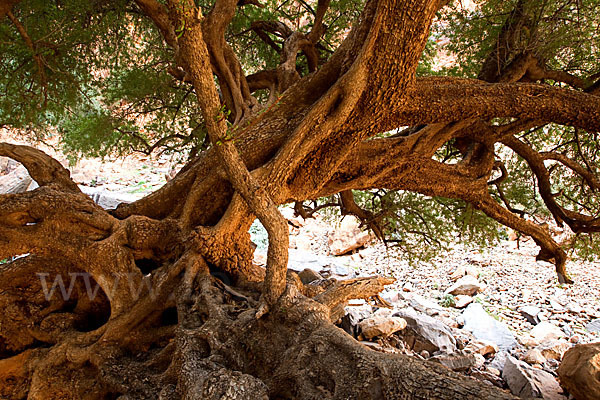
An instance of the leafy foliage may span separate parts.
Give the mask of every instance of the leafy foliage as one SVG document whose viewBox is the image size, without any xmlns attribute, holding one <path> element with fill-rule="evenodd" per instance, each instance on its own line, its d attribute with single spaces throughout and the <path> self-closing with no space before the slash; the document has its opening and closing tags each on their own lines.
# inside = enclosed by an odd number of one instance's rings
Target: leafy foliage
<svg viewBox="0 0 600 400">
<path fill-rule="evenodd" d="M 506 62 L 525 52 L 532 52 L 537 56 L 548 62 L 553 69 L 568 71 L 584 78 L 599 72 L 598 60 L 600 55 L 597 44 L 600 40 L 600 32 L 597 21 L 597 13 L 600 3 L 596 0 L 577 1 L 573 0 L 553 0 L 543 1 L 521 0 L 501 1 L 497 0 L 485 1 L 477 0 L 474 7 L 465 9 L 460 2 L 454 2 L 455 7 L 448 7 L 443 10 L 439 20 L 433 29 L 436 35 L 449 38 L 443 49 L 450 52 L 456 57 L 456 64 L 446 67 L 444 72 L 466 77 L 476 78 L 482 66 L 482 62 L 495 48 L 503 26 L 517 6 L 523 6 L 524 20 L 515 23 L 510 41 L 510 55 Z"/>
<path fill-rule="evenodd" d="M 438 254 L 440 250 L 447 250 L 457 241 L 464 241 L 480 247 L 486 246 L 496 242 L 504 231 L 497 222 L 476 210 L 469 204 L 459 200 L 440 198 L 430 198 L 416 193 L 404 191 L 381 191 L 375 192 L 354 192 L 357 203 L 362 207 L 373 211 L 383 217 L 381 221 L 388 237 L 388 243 L 400 247 L 413 261 L 430 259 Z"/>
<path fill-rule="evenodd" d="M 175 151 L 202 146 L 204 139 L 203 123 L 196 110 L 190 86 L 176 81 L 165 72 L 172 60 L 172 52 L 166 47 L 151 21 L 140 15 L 138 10 L 128 1 L 104 2 L 87 2 L 72 0 L 59 3 L 40 1 L 25 1 L 14 14 L 35 44 L 35 51 L 44 61 L 43 75 L 32 57 L 32 52 L 13 25 L 0 24 L 0 49 L 5 56 L 0 60 L 0 70 L 6 79 L 0 79 L 0 125 L 16 128 L 24 128 L 42 138 L 57 128 L 62 135 L 64 148 L 74 158 L 85 156 L 102 156 L 113 153 L 122 154 L 133 151 L 151 152 L 156 149 Z"/>
</svg>

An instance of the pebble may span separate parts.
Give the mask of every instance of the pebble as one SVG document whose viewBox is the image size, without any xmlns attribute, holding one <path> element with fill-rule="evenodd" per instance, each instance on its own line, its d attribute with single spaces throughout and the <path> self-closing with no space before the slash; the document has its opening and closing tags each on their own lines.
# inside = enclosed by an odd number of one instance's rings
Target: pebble
<svg viewBox="0 0 600 400">
<path fill-rule="evenodd" d="M 521 359 L 529 364 L 542 364 L 546 362 L 546 358 L 545 358 L 540 350 L 536 348 L 530 350 L 521 357 Z"/>
</svg>

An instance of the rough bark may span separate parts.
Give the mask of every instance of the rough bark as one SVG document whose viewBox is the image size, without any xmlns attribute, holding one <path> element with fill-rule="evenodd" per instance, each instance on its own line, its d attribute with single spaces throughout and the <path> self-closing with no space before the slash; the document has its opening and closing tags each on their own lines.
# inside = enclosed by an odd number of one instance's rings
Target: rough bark
<svg viewBox="0 0 600 400">
<path fill-rule="evenodd" d="M 21 0 L 4 0 L 0 1 L 0 20 L 6 16 L 11 10 L 14 6 L 18 4 Z"/>
</svg>

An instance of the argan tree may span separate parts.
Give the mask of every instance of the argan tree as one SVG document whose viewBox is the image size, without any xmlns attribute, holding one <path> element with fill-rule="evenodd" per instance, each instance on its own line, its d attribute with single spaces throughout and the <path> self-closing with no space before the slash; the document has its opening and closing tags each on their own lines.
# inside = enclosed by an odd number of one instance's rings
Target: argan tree
<svg viewBox="0 0 600 400">
<path fill-rule="evenodd" d="M 185 151 L 190 159 L 170 182 L 141 200 L 105 211 L 82 193 L 61 164 L 35 148 L 0 143 L 0 154 L 22 163 L 40 187 L 24 193 L 0 195 L 0 257 L 9 260 L 0 266 L 0 393 L 3 398 L 56 399 L 289 399 L 510 398 L 506 393 L 433 364 L 367 349 L 334 325 L 349 298 L 372 298 L 393 280 L 377 277 L 305 285 L 288 269 L 288 225 L 277 205 L 294 202 L 299 213 L 310 213 L 302 202 L 335 195 L 342 212 L 356 214 L 381 237 L 399 232 L 408 223 L 421 224 L 425 233 L 436 217 L 451 219 L 456 213 L 482 215 L 531 237 L 540 247 L 538 258 L 554 263 L 560 283 L 572 281 L 566 270 L 568 253 L 534 217 L 546 213 L 578 235 L 571 245 L 594 251 L 593 234 L 598 231 L 597 133 L 600 129 L 599 2 L 590 0 L 523 0 L 479 2 L 469 9 L 441 0 L 294 1 L 250 0 L 92 0 L 1 0 L 0 5 L 0 125 L 39 139 L 58 131 L 65 149 L 75 156 L 129 152 Z M 248 229 L 257 217 L 269 234 L 267 268 L 254 265 Z M 67 295 L 45 296 L 48 288 L 61 277 L 66 284 Z M 455 59 L 447 66 L 435 64 L 444 53 Z M 401 220 L 416 212 L 427 214 L 420 221 Z M 378 196 L 370 210 L 364 196 Z M 394 216 L 384 210 L 403 210 Z"/>
</svg>

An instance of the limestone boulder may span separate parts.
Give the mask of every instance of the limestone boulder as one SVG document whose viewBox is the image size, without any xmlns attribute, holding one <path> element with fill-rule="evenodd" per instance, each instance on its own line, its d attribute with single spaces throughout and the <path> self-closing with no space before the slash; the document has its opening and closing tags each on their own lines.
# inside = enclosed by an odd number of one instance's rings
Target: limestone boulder
<svg viewBox="0 0 600 400">
<path fill-rule="evenodd" d="M 508 356 L 502 371 L 502 376 L 507 383 L 512 393 L 517 396 L 528 399 L 535 398 L 541 398 L 545 400 L 567 400 L 560 386 L 554 377 L 550 373 L 533 368 L 524 362 Z"/>
<path fill-rule="evenodd" d="M 328 241 L 330 253 L 337 256 L 345 254 L 362 247 L 371 240 L 371 234 L 367 231 L 362 230 L 360 227 L 360 223 L 357 218 L 350 216 L 346 216 L 342 221 L 338 229 L 335 230 L 328 235 Z"/>
<path fill-rule="evenodd" d="M 473 302 L 473 298 L 471 296 L 463 295 L 456 295 L 454 301 L 454 308 L 461 309 L 465 308 L 466 307 Z"/>
<path fill-rule="evenodd" d="M 27 170 L 21 164 L 6 175 L 0 176 L 0 194 L 12 194 L 21 193 L 27 191 L 32 184 L 32 179 L 29 175 Z"/>
<path fill-rule="evenodd" d="M 478 293 L 483 290 L 485 286 L 478 281 L 478 279 L 470 275 L 465 275 L 465 276 L 457 280 L 455 284 L 448 288 L 445 293 L 453 295 L 461 295 L 472 296 Z"/>
<path fill-rule="evenodd" d="M 598 318 L 588 323 L 585 327 L 587 331 L 592 332 L 600 332 L 600 318 Z"/>
<path fill-rule="evenodd" d="M 538 364 L 542 364 L 547 361 L 546 360 L 546 359 L 540 350 L 536 348 L 532 349 L 531 349 L 524 354 L 521 358 L 521 359 L 529 364 L 533 365 Z"/>
<path fill-rule="evenodd" d="M 527 305 L 520 308 L 519 309 L 520 314 L 531 324 L 533 325 L 537 325 L 540 321 L 539 317 L 537 316 L 541 313 L 541 309 L 539 307 L 528 305 Z"/>
<path fill-rule="evenodd" d="M 504 323 L 495 319 L 487 313 L 479 303 L 471 303 L 462 314 L 465 322 L 464 329 L 471 332 L 477 339 L 491 342 L 497 345 L 500 350 L 512 349 L 517 343 L 514 335 Z"/>
<path fill-rule="evenodd" d="M 413 308 L 407 308 L 396 313 L 393 315 L 403 318 L 407 323 L 407 328 L 400 332 L 399 334 L 407 345 L 415 352 L 420 352 L 424 350 L 430 353 L 441 351 L 447 353 L 451 353 L 456 351 L 456 339 L 448 327 L 434 318 L 424 314 L 418 313 Z"/>
<path fill-rule="evenodd" d="M 541 342 L 552 340 L 556 340 L 561 338 L 565 336 L 564 332 L 557 326 L 547 321 L 542 321 L 533 328 L 530 332 L 531 337 Z"/>
</svg>

